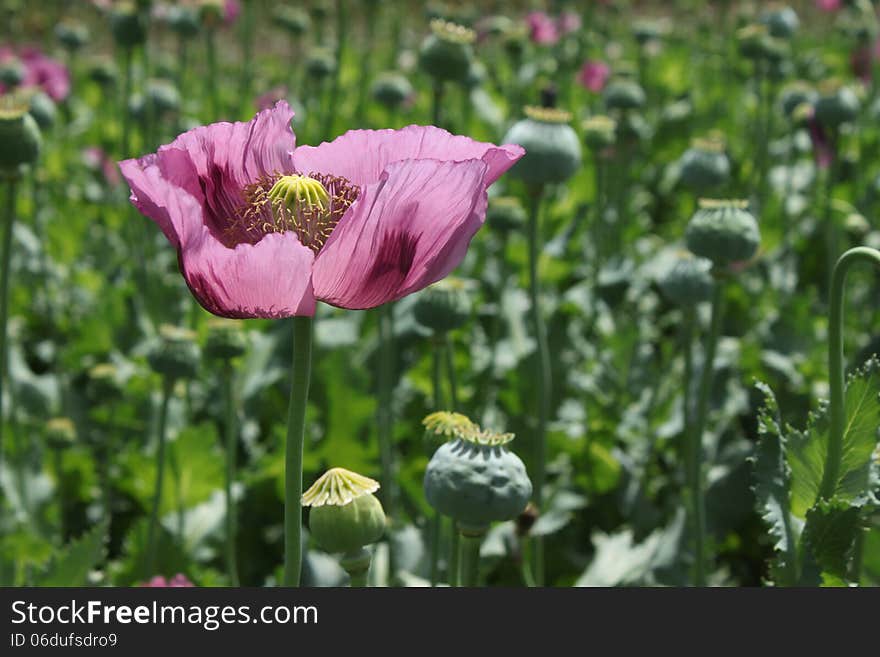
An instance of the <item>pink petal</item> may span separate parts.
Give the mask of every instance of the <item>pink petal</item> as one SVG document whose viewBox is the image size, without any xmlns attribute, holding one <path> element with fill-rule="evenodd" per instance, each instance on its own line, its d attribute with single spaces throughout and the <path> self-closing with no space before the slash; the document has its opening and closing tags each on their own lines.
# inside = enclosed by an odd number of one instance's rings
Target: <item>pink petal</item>
<svg viewBox="0 0 880 657">
<path fill-rule="evenodd" d="M 341 176 L 362 187 L 378 182 L 389 165 L 400 160 L 431 159 L 442 161 L 463 161 L 475 159 L 484 161 L 488 167 L 486 186 L 494 182 L 524 154 L 524 149 L 515 145 L 498 146 L 455 135 L 437 127 L 412 125 L 399 130 L 351 130 L 329 143 L 325 142 L 318 146 L 300 146 L 294 151 L 293 160 L 296 171 L 305 174 L 314 172 Z"/>
<path fill-rule="evenodd" d="M 313 269 L 313 281 L 317 298 L 336 306 L 354 309 L 371 308 L 410 294 L 444 277 L 461 262 L 471 239 L 484 221 L 489 164 L 481 160 L 473 159 L 461 162 L 445 162 L 434 160 L 413 160 L 389 164 L 378 183 L 367 187 L 358 201 L 342 219 L 317 257 Z"/>
<path fill-rule="evenodd" d="M 181 251 L 179 257 L 182 272 L 194 296 L 206 310 L 217 315 L 232 318 L 278 318 L 299 315 L 313 316 L 315 309 L 315 301 L 310 274 L 314 256 L 313 251 L 301 245 L 294 232 L 274 233 L 265 236 L 256 244 L 240 244 L 233 249 L 228 248 L 214 238 L 208 228 L 204 227 L 201 235 Z"/>
</svg>

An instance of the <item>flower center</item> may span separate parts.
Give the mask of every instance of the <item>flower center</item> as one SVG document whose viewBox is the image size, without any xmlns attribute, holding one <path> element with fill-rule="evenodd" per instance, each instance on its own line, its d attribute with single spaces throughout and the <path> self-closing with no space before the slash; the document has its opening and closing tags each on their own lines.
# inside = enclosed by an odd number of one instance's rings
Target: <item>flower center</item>
<svg viewBox="0 0 880 657">
<path fill-rule="evenodd" d="M 247 240 L 254 242 L 270 233 L 295 232 L 302 244 L 317 253 L 324 245 L 341 218 L 358 197 L 361 189 L 344 178 L 311 172 L 309 175 L 289 174 L 267 176 L 244 188 L 242 194 L 245 202 L 230 223 L 228 230 L 232 239 L 243 231 Z"/>
</svg>

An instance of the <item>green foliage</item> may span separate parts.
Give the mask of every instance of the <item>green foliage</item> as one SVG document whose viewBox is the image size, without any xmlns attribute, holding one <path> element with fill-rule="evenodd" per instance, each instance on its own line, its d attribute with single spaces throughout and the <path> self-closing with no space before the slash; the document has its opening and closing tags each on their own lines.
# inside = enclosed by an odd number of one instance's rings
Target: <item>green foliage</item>
<svg viewBox="0 0 880 657">
<path fill-rule="evenodd" d="M 89 583 L 88 578 L 90 571 L 98 565 L 104 558 L 106 551 L 107 527 L 106 522 L 101 522 L 78 538 L 54 553 L 45 567 L 34 577 L 34 583 L 38 586 L 71 587 L 76 586 L 85 586 Z"/>
</svg>

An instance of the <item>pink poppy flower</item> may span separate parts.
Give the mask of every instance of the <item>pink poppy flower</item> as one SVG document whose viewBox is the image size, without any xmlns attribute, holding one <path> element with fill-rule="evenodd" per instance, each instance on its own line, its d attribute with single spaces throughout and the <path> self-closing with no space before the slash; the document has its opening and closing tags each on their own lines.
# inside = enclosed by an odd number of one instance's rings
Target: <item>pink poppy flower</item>
<svg viewBox="0 0 880 657">
<path fill-rule="evenodd" d="M 462 260 L 471 239 L 484 222 L 488 187 L 525 153 L 520 146 L 482 143 L 430 126 L 412 126 L 399 130 L 353 130 L 321 146 L 298 146 L 289 124 L 294 111 L 282 100 L 247 123 L 218 123 L 188 131 L 153 154 L 119 163 L 132 191 L 130 200 L 143 214 L 155 221 L 178 252 L 181 270 L 194 296 L 209 312 L 230 318 L 313 316 L 317 300 L 343 308 L 368 309 L 406 296 L 448 275 Z"/>
<path fill-rule="evenodd" d="M 816 3 L 817 8 L 825 12 L 835 12 L 841 9 L 842 5 L 842 0 L 816 0 L 815 5 Z"/>
<path fill-rule="evenodd" d="M 608 65 L 600 61 L 586 61 L 577 75 L 577 81 L 585 88 L 594 93 L 601 92 L 605 86 L 610 76 L 610 69 Z"/>
<path fill-rule="evenodd" d="M 557 27 L 560 34 L 565 35 L 578 31 L 582 25 L 581 17 L 577 13 L 568 11 L 570 12 L 564 12 L 557 18 Z"/>
<path fill-rule="evenodd" d="M 82 149 L 82 158 L 87 167 L 95 172 L 100 171 L 106 182 L 111 186 L 115 186 L 121 182 L 121 176 L 117 164 L 102 148 L 93 146 Z"/>
<path fill-rule="evenodd" d="M 239 17 L 241 13 L 241 5 L 239 0 L 224 0 L 224 21 L 226 25 L 232 25 Z"/>
<path fill-rule="evenodd" d="M 814 159 L 817 166 L 821 169 L 828 169 L 836 157 L 836 152 L 835 145 L 821 124 L 814 116 L 812 108 L 811 107 L 809 117 L 807 120 L 807 127 L 812 142 Z"/>
<path fill-rule="evenodd" d="M 269 109 L 275 105 L 278 101 L 286 98 L 288 94 L 288 88 L 284 85 L 278 85 L 266 91 L 255 98 L 255 105 L 258 111 Z"/>
<path fill-rule="evenodd" d="M 185 575 L 179 573 L 172 578 L 168 579 L 160 575 L 155 576 L 145 583 L 138 585 L 141 587 L 155 587 L 159 588 L 172 587 L 196 587 Z"/>
<path fill-rule="evenodd" d="M 556 22 L 547 14 L 541 11 L 533 11 L 526 15 L 526 21 L 532 42 L 539 45 L 555 45 L 559 40 L 560 36 Z"/>
<path fill-rule="evenodd" d="M 17 58 L 22 66 L 23 78 L 20 86 L 26 88 L 30 87 L 39 88 L 55 102 L 62 102 L 70 94 L 70 76 L 66 67 L 57 61 L 42 54 L 40 50 L 34 47 L 23 47 L 17 52 L 9 46 L 1 46 L 0 51 L 0 63 L 6 63 Z M 0 82 L 0 93 L 4 93 L 7 89 Z"/>
</svg>

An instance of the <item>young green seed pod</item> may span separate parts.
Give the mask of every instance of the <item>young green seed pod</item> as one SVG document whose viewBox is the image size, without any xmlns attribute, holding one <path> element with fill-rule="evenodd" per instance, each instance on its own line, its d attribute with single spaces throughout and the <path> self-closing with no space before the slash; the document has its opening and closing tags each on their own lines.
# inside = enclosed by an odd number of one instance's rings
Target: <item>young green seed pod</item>
<svg viewBox="0 0 880 657">
<path fill-rule="evenodd" d="M 208 334 L 204 350 L 205 358 L 220 360 L 227 360 L 238 357 L 244 354 L 246 350 L 246 340 L 239 321 L 220 318 L 213 318 L 208 321 Z"/>
<path fill-rule="evenodd" d="M 699 208 L 688 223 L 685 235 L 686 243 L 689 250 L 696 255 L 709 259 L 717 269 L 725 269 L 731 264 L 749 261 L 756 254 L 760 244 L 760 233 L 757 221 L 748 209 L 748 203 L 744 201 L 718 200 L 700 199 Z"/>
<path fill-rule="evenodd" d="M 788 6 L 777 6 L 764 13 L 761 17 L 761 22 L 767 26 L 770 35 L 777 38 L 790 39 L 797 31 L 800 25 L 799 19 L 794 9 Z"/>
<path fill-rule="evenodd" d="M 76 437 L 76 430 L 73 421 L 67 417 L 57 417 L 49 420 L 45 425 L 46 439 L 46 443 L 52 450 L 63 450 L 69 448 L 74 444 Z"/>
<path fill-rule="evenodd" d="M 644 106 L 646 99 L 645 93 L 641 86 L 635 81 L 630 79 L 620 78 L 611 81 L 605 88 L 603 92 L 603 100 L 606 108 L 610 111 L 616 110 L 621 111 L 627 111 L 639 109 Z"/>
<path fill-rule="evenodd" d="M 437 511 L 454 519 L 462 531 L 478 535 L 485 531 L 492 522 L 513 519 L 524 509 L 532 493 L 532 485 L 522 461 L 504 446 L 513 438 L 512 434 L 502 434 L 484 431 L 472 424 L 463 426 L 458 418 L 453 418 L 452 432 L 455 439 L 440 446 L 434 453 L 427 467 L 424 479 L 424 488 L 427 501 Z M 430 420 L 444 414 L 438 413 L 426 418 L 426 425 L 431 428 Z"/>
<path fill-rule="evenodd" d="M 308 54 L 305 65 L 307 75 L 314 80 L 320 82 L 325 80 L 331 76 L 336 69 L 337 64 L 333 53 L 323 48 L 315 48 Z"/>
<path fill-rule="evenodd" d="M 683 154 L 679 162 L 681 183 L 697 194 L 705 193 L 721 186 L 727 182 L 730 176 L 730 164 L 725 151 L 725 144 L 721 139 L 715 138 L 693 140 L 691 147 Z"/>
<path fill-rule="evenodd" d="M 333 553 L 358 554 L 362 548 L 379 540 L 385 532 L 386 518 L 381 503 L 373 494 L 380 488 L 378 482 L 354 472 L 341 468 L 332 468 L 319 478 L 302 496 L 302 506 L 310 507 L 309 526 L 312 535 L 324 551 Z"/>
<path fill-rule="evenodd" d="M 185 5 L 173 5 L 168 9 L 167 22 L 172 31 L 180 37 L 184 39 L 190 39 L 196 36 L 199 32 L 201 28 L 200 20 L 197 11 L 192 7 Z"/>
<path fill-rule="evenodd" d="M 87 27 L 78 21 L 64 20 L 57 24 L 54 31 L 56 37 L 65 49 L 69 52 L 75 52 L 80 50 L 87 44 L 89 37 L 89 33 Z"/>
<path fill-rule="evenodd" d="M 119 377 L 119 369 L 112 363 L 100 363 L 94 366 L 89 370 L 86 386 L 86 391 L 88 398 L 95 403 L 111 401 L 120 397 L 124 391 L 124 386 Z"/>
<path fill-rule="evenodd" d="M 434 79 L 443 82 L 465 82 L 470 74 L 473 57 L 472 45 L 475 40 L 475 33 L 471 30 L 462 26 L 439 19 L 433 19 L 430 24 L 432 33 L 422 43 L 419 53 L 419 64 L 422 70 Z"/>
<path fill-rule="evenodd" d="M 129 3 L 115 5 L 110 17 L 111 32 L 117 45 L 127 50 L 136 47 L 146 42 L 147 32 L 142 13 Z"/>
<path fill-rule="evenodd" d="M 581 166 L 581 146 L 577 135 L 568 123 L 571 119 L 570 113 L 550 107 L 527 107 L 525 110 L 526 118 L 519 121 L 512 126 L 502 140 L 506 144 L 519 144 L 525 148 L 526 153 L 510 170 L 510 175 L 521 180 L 530 185 L 539 185 L 566 182 Z"/>
<path fill-rule="evenodd" d="M 509 233 L 522 230 L 526 223 L 527 219 L 527 214 L 518 198 L 514 197 L 496 197 L 490 198 L 486 216 L 486 222 L 491 229 L 496 230 L 502 233 Z"/>
<path fill-rule="evenodd" d="M 159 327 L 159 339 L 147 356 L 148 362 L 154 371 L 171 380 L 186 379 L 192 378 L 196 375 L 199 359 L 199 352 L 195 340 L 195 334 L 190 330 L 165 324 Z"/>
<path fill-rule="evenodd" d="M 18 176 L 22 167 L 34 164 L 39 157 L 42 146 L 42 140 L 39 128 L 35 120 L 27 111 L 28 100 L 23 94 L 10 94 L 0 100 L 0 155 L 0 175 L 7 176 Z"/>
<path fill-rule="evenodd" d="M 472 308 L 472 303 L 468 282 L 462 279 L 451 277 L 447 277 L 420 292 L 413 308 L 415 319 L 421 325 L 438 333 L 443 333 L 460 328 L 466 323 L 470 316 Z"/>
<path fill-rule="evenodd" d="M 56 105 L 48 95 L 41 91 L 37 91 L 31 95 L 29 106 L 29 113 L 34 119 L 41 130 L 48 130 L 54 125 L 57 115 Z"/>
<path fill-rule="evenodd" d="M 714 280 L 711 274 L 712 262 L 704 258 L 695 257 L 687 253 L 682 253 L 677 258 L 676 262 L 659 281 L 660 288 L 665 296 L 676 305 L 686 308 L 710 300 L 714 287 Z"/>
<path fill-rule="evenodd" d="M 97 56 L 90 61 L 88 69 L 88 75 L 91 80 L 102 87 L 108 88 L 113 86 L 116 82 L 118 78 L 118 70 L 114 62 L 111 58 L 104 56 Z"/>
<path fill-rule="evenodd" d="M 595 115 L 583 121 L 582 126 L 585 142 L 590 149 L 595 152 L 601 151 L 614 144 L 616 140 L 617 122 L 609 117 L 602 115 Z"/>
<path fill-rule="evenodd" d="M 371 89 L 372 96 L 378 103 L 391 110 L 397 110 L 411 99 L 415 93 L 412 85 L 404 75 L 392 72 L 388 72 L 379 75 L 374 82 Z"/>
<path fill-rule="evenodd" d="M 834 129 L 839 128 L 842 124 L 854 121 L 858 116 L 861 104 L 858 97 L 852 88 L 840 85 L 835 79 L 825 82 L 820 88 L 820 96 L 814 105 L 815 117 L 822 125 Z"/>
</svg>

